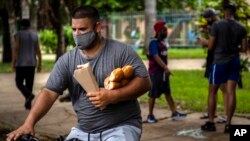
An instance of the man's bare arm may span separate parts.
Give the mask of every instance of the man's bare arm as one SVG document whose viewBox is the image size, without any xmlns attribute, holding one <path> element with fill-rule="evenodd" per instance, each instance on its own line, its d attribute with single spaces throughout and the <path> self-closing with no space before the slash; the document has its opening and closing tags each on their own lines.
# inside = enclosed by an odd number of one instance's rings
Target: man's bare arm
<svg viewBox="0 0 250 141">
<path fill-rule="evenodd" d="M 149 78 L 150 77 L 141 78 L 143 77 L 135 77 L 135 78 L 128 83 L 128 84 L 121 88 L 113 90 L 109 90 L 102 88 L 101 88 L 99 92 L 91 92 L 87 94 L 87 95 L 94 106 L 98 108 L 102 108 L 107 106 L 109 104 L 114 104 L 119 102 L 128 100 L 135 99 L 147 92 L 151 87 L 151 82 Z"/>
<path fill-rule="evenodd" d="M 7 141 L 11 141 L 15 140 L 22 135 L 27 134 L 35 135 L 34 134 L 34 127 L 37 122 L 47 113 L 53 104 L 56 100 L 58 97 L 60 95 L 48 89 L 44 88 L 43 88 L 38 97 L 36 101 L 24 123 L 24 124 L 17 129 L 7 134 Z"/>
<path fill-rule="evenodd" d="M 214 36 L 210 36 L 209 38 L 208 45 L 208 49 L 211 50 L 215 47 L 214 46 L 216 38 Z"/>
</svg>

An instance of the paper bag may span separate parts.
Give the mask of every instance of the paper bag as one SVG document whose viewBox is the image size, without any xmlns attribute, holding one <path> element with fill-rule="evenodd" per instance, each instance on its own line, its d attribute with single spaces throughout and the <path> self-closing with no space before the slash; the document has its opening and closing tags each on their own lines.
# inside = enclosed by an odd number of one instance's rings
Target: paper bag
<svg viewBox="0 0 250 141">
<path fill-rule="evenodd" d="M 99 91 L 99 88 L 96 80 L 92 71 L 91 65 L 88 63 L 82 65 L 78 65 L 76 70 L 74 72 L 74 77 L 86 92 L 94 92 Z"/>
</svg>

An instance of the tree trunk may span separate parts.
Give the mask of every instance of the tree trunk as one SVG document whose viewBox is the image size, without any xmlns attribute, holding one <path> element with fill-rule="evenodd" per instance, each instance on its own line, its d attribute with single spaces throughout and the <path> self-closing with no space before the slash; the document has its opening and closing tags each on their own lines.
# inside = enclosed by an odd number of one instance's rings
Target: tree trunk
<svg viewBox="0 0 250 141">
<path fill-rule="evenodd" d="M 56 29 L 58 44 L 56 54 L 56 60 L 58 60 L 58 59 L 65 51 L 65 42 L 64 38 L 63 23 L 63 18 L 67 18 L 68 17 L 64 17 L 68 15 L 64 15 L 60 14 L 64 11 L 60 11 L 64 8 L 61 7 L 65 6 L 63 0 L 53 0 L 52 5 L 53 13 L 54 13 L 51 18 L 52 22 L 51 20 L 54 29 Z"/>
<path fill-rule="evenodd" d="M 14 35 L 16 30 L 14 29 L 16 28 L 15 23 L 15 12 L 18 13 L 18 7 L 13 7 L 18 5 L 18 1 L 8 0 L 7 2 L 7 6 L 6 10 L 5 7 L 2 12 L 1 12 L 3 24 L 3 57 L 2 61 L 5 63 L 11 62 L 12 56 L 12 50 L 11 48 L 14 42 Z"/>
<path fill-rule="evenodd" d="M 37 12 L 38 8 L 38 4 L 39 4 L 38 0 L 32 0 L 30 4 L 29 3 L 30 9 L 30 14 L 31 28 L 35 31 L 37 31 L 37 23 L 38 13 Z"/>
<path fill-rule="evenodd" d="M 63 56 L 63 54 L 65 51 L 65 45 L 64 34 L 63 25 L 60 23 L 59 23 L 56 28 L 57 37 L 58 43 L 56 55 L 56 59 L 57 61 L 62 54 Z"/>
<path fill-rule="evenodd" d="M 8 22 L 9 20 L 8 13 L 7 9 L 1 9 L 1 11 L 0 11 L 3 24 L 2 24 L 4 28 L 2 28 L 3 32 L 3 51 L 2 62 L 5 63 L 11 62 L 11 41 L 10 37 L 9 22 Z"/>
<path fill-rule="evenodd" d="M 147 0 L 143 1 L 145 2 L 145 25 L 146 23 L 145 28 L 146 28 L 145 31 L 145 40 L 144 45 L 145 43 L 144 48 L 144 54 L 148 54 L 148 48 L 151 37 L 155 36 L 154 35 L 153 26 L 156 20 L 156 0 Z"/>
<path fill-rule="evenodd" d="M 21 0 L 21 10 L 22 8 L 21 13 L 21 18 L 24 19 L 30 19 L 30 9 L 28 0 Z"/>
</svg>

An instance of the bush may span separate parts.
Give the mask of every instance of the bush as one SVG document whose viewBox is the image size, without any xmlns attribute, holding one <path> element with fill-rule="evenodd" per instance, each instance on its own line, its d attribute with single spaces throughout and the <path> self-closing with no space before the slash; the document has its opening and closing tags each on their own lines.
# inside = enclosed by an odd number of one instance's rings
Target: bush
<svg viewBox="0 0 250 141">
<path fill-rule="evenodd" d="M 58 42 L 56 33 L 53 30 L 45 29 L 39 32 L 39 34 L 40 44 L 41 42 L 42 48 L 41 46 L 42 51 L 46 53 L 46 54 L 53 53 L 53 54 L 56 53 L 57 44 Z"/>
<path fill-rule="evenodd" d="M 63 29 L 64 29 L 64 33 L 65 45 L 67 48 L 67 49 L 71 49 L 72 46 L 73 48 L 75 44 L 74 41 L 72 33 L 72 29 L 71 26 L 64 26 Z"/>
<path fill-rule="evenodd" d="M 51 53 L 54 54 L 56 53 L 57 44 L 58 42 L 57 37 L 57 33 L 56 35 L 55 31 L 49 29 L 45 29 L 39 32 L 39 36 L 42 47 L 43 48 L 41 48 L 44 53 L 51 54 Z M 67 26 L 69 25 L 63 27 L 64 32 L 65 46 L 68 49 L 70 49 L 75 45 L 74 40 L 72 35 L 72 31 L 71 26 Z"/>
</svg>

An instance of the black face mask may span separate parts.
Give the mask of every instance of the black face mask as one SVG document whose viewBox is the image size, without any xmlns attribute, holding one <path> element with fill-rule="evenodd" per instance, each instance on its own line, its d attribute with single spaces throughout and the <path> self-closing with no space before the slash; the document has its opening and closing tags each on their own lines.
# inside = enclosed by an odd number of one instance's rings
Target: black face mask
<svg viewBox="0 0 250 141">
<path fill-rule="evenodd" d="M 164 40 L 167 36 L 167 30 L 168 29 L 164 28 L 162 30 L 161 28 L 159 35 L 160 33 L 159 37 L 160 35 L 160 40 Z"/>
<path fill-rule="evenodd" d="M 167 37 L 167 33 L 166 32 L 162 32 L 160 35 L 161 39 L 165 39 Z"/>
</svg>

